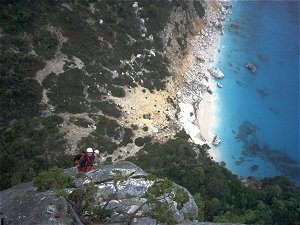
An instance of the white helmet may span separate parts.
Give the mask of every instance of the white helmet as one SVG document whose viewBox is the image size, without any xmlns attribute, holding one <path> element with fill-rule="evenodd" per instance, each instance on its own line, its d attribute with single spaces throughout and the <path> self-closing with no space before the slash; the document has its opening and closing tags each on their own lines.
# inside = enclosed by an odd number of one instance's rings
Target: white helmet
<svg viewBox="0 0 300 225">
<path fill-rule="evenodd" d="M 99 150 L 94 150 L 94 154 L 95 152 L 98 156 L 99 153 Z"/>
<path fill-rule="evenodd" d="M 93 151 L 93 149 L 91 148 L 87 148 L 87 152 L 86 150 L 87 153 L 92 153 Z"/>
</svg>

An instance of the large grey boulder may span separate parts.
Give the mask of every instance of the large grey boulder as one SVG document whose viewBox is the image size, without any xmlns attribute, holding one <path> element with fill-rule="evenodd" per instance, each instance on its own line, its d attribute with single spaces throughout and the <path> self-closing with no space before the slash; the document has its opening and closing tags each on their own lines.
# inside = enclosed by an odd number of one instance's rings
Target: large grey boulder
<svg viewBox="0 0 300 225">
<path fill-rule="evenodd" d="M 32 182 L 21 184 L 9 189 L 0 192 L 0 213 L 1 225 L 22 225 L 32 225 L 36 224 L 51 225 L 68 225 L 73 223 L 73 218 L 69 212 L 69 207 L 62 197 L 58 197 L 55 195 L 55 191 L 37 192 L 35 186 L 34 188 Z"/>
<path fill-rule="evenodd" d="M 75 181 L 79 188 L 83 188 L 87 184 L 95 184 L 97 190 L 93 194 L 94 208 L 87 213 L 86 218 L 91 217 L 95 217 L 94 212 L 100 210 L 107 210 L 111 213 L 111 217 L 106 220 L 109 224 L 123 224 L 121 222 L 132 224 L 146 224 L 179 223 L 185 220 L 193 220 L 197 219 L 198 213 L 198 209 L 192 196 L 186 189 L 167 180 L 157 179 L 152 179 L 140 168 L 129 162 L 125 161 L 104 166 L 96 170 L 88 172 L 85 177 Z M 87 203 L 84 201 L 75 203 L 78 205 Z"/>
<path fill-rule="evenodd" d="M 198 209 L 192 196 L 186 189 L 168 180 L 154 178 L 132 163 L 124 161 L 109 165 L 102 165 L 96 170 L 85 173 L 79 179 L 76 167 L 64 170 L 66 174 L 74 178 L 76 188 L 70 188 L 66 190 L 70 193 L 69 199 L 83 223 L 91 223 L 120 224 L 148 225 L 165 224 L 178 224 L 182 222 L 191 222 L 197 218 L 198 214 Z M 51 190 L 44 192 L 38 192 L 31 181 L 0 192 L 0 218 L 5 225 L 19 224 L 30 225 L 35 224 L 52 225 L 56 224 L 65 225 L 74 224 L 75 218 L 68 202 L 62 197 L 56 196 L 56 190 Z"/>
</svg>

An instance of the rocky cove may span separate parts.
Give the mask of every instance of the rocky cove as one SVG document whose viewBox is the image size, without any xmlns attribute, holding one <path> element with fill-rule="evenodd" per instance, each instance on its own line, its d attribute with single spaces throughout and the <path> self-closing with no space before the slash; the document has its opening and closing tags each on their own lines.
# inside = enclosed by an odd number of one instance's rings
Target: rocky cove
<svg viewBox="0 0 300 225">
<path fill-rule="evenodd" d="M 179 70 L 180 76 L 182 79 L 182 85 L 180 85 L 177 94 L 180 109 L 179 116 L 179 120 L 184 128 L 191 137 L 194 142 L 198 144 L 212 144 L 215 136 L 214 129 L 217 123 L 216 112 L 217 97 L 215 93 L 216 88 L 222 87 L 214 79 L 221 79 L 225 76 L 220 70 L 215 67 L 219 56 L 220 40 L 223 33 L 223 29 L 222 27 L 231 6 L 229 2 L 215 1 L 208 1 L 205 5 L 205 13 L 204 17 L 200 19 L 195 27 L 194 35 L 189 38 L 186 54 L 183 59 L 184 70 Z M 217 158 L 219 157 L 212 152 L 210 152 L 213 157 Z"/>
</svg>

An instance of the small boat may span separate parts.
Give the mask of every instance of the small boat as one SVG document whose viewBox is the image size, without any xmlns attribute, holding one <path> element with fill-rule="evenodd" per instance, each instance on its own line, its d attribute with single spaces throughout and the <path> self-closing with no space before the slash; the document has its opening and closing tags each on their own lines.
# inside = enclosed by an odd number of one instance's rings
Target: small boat
<svg viewBox="0 0 300 225">
<path fill-rule="evenodd" d="M 217 136 L 219 135 L 215 135 L 213 139 L 212 145 L 213 144 L 215 146 L 217 146 L 221 143 L 221 139 Z"/>
<path fill-rule="evenodd" d="M 251 63 L 247 63 L 245 66 L 247 69 L 254 73 L 256 71 L 256 67 L 252 64 Z"/>
</svg>

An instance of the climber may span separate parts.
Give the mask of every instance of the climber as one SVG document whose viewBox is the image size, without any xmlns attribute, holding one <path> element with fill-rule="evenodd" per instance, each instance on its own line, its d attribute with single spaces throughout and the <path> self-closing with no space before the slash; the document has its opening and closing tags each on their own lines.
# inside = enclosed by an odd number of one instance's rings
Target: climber
<svg viewBox="0 0 300 225">
<path fill-rule="evenodd" d="M 100 150 L 94 150 L 94 154 L 93 152 L 94 158 L 94 162 L 92 166 L 92 170 L 96 169 L 97 167 L 97 163 L 95 162 L 97 158 L 98 157 L 100 152 L 98 151 Z"/>
<path fill-rule="evenodd" d="M 95 160 L 97 156 L 98 157 L 100 152 L 98 151 L 100 150 L 94 150 L 94 156 Z"/>
<path fill-rule="evenodd" d="M 78 168 L 77 166 L 78 170 L 78 171 L 82 172 L 86 172 L 91 170 L 95 168 L 93 168 L 94 158 L 94 154 L 92 148 L 87 148 L 87 150 L 85 154 L 80 158 Z"/>
<path fill-rule="evenodd" d="M 84 153 L 86 152 L 82 151 L 80 153 L 76 155 L 74 159 L 74 162 L 78 168 L 79 165 L 79 162 L 82 156 L 86 154 Z"/>
</svg>

